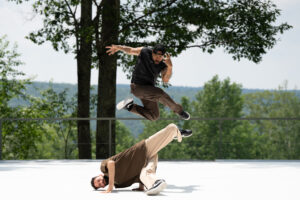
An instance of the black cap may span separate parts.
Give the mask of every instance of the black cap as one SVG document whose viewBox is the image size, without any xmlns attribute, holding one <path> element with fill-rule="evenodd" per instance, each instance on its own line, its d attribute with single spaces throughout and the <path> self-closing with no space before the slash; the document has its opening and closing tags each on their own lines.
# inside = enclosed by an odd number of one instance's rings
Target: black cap
<svg viewBox="0 0 300 200">
<path fill-rule="evenodd" d="M 154 46 L 153 51 L 156 55 L 158 51 L 162 52 L 162 54 L 163 56 L 166 52 L 165 46 L 161 44 L 158 44 Z"/>
</svg>

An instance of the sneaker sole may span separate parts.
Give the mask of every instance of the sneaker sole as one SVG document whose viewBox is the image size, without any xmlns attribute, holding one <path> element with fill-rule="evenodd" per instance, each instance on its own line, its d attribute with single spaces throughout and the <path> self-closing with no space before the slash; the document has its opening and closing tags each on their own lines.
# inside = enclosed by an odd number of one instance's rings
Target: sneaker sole
<svg viewBox="0 0 300 200">
<path fill-rule="evenodd" d="M 187 111 L 186 113 L 188 114 L 188 118 L 184 118 L 178 114 L 179 115 L 181 119 L 185 120 L 189 120 L 190 119 L 190 115 Z"/>
<path fill-rule="evenodd" d="M 187 138 L 192 136 L 194 134 L 190 134 L 192 135 L 184 136 L 182 134 L 182 138 Z M 173 140 L 177 140 L 177 136 L 176 135 L 173 139 Z"/>
<path fill-rule="evenodd" d="M 166 188 L 167 184 L 166 182 L 162 182 L 164 183 L 160 183 L 162 184 L 160 185 L 156 188 L 150 191 L 146 192 L 147 195 L 157 195 L 158 194 Z"/>
<path fill-rule="evenodd" d="M 116 107 L 118 109 L 116 110 L 121 110 L 121 109 L 125 108 L 125 106 L 130 102 L 134 100 L 131 98 L 130 99 L 126 99 L 119 102 Z"/>
<path fill-rule="evenodd" d="M 189 115 L 187 119 L 183 119 L 185 120 L 189 120 L 190 119 L 190 115 L 187 111 L 188 116 Z"/>
<path fill-rule="evenodd" d="M 189 120 L 190 119 L 190 115 L 187 119 L 183 119 L 185 120 Z"/>
<path fill-rule="evenodd" d="M 187 138 L 192 136 L 194 134 L 189 134 L 191 135 L 183 136 L 181 137 L 183 138 Z"/>
<path fill-rule="evenodd" d="M 190 118 L 190 116 L 187 118 L 179 117 L 184 120 L 189 120 Z"/>
</svg>

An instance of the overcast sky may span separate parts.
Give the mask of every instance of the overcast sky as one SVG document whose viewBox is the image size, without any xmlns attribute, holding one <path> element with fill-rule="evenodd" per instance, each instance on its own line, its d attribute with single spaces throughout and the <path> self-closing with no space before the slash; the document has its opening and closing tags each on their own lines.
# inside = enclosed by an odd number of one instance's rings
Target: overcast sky
<svg viewBox="0 0 300 200">
<path fill-rule="evenodd" d="M 170 84 L 177 86 L 191 86 L 196 87 L 201 86 L 217 74 L 222 79 L 229 77 L 232 81 L 243 85 L 244 88 L 275 89 L 286 81 L 288 81 L 288 89 L 300 89 L 300 28 L 300 0 L 273 0 L 278 6 L 282 10 L 282 14 L 277 22 L 287 22 L 294 27 L 294 28 L 279 36 L 280 40 L 274 48 L 268 51 L 261 63 L 255 64 L 245 59 L 238 62 L 233 60 L 231 55 L 225 53 L 220 49 L 211 54 L 206 54 L 198 49 L 190 49 L 184 52 L 177 57 L 172 59 L 173 65 L 173 75 Z M 73 54 L 66 54 L 54 51 L 49 42 L 39 46 L 24 38 L 30 31 L 37 30 L 42 26 L 40 17 L 32 15 L 30 4 L 17 5 L 5 0 L 0 0 L 0 36 L 7 35 L 7 39 L 12 43 L 16 42 L 18 45 L 18 51 L 21 55 L 20 59 L 26 64 L 19 69 L 37 81 L 50 81 L 62 83 L 77 83 L 77 79 L 76 62 Z M 130 82 L 120 68 L 118 68 L 117 79 L 117 83 L 127 84 Z M 97 84 L 98 73 L 97 70 L 92 70 L 92 84 Z"/>
</svg>

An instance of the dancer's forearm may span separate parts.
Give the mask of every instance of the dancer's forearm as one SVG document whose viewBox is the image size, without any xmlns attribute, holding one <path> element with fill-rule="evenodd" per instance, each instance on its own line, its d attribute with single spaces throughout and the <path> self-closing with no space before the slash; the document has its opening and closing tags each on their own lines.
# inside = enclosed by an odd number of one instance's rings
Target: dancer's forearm
<svg viewBox="0 0 300 200">
<path fill-rule="evenodd" d="M 164 72 L 162 74 L 162 80 L 164 83 L 168 83 L 172 75 L 172 65 L 168 65 Z"/>
<path fill-rule="evenodd" d="M 115 170 L 115 162 L 111 160 L 109 161 L 108 161 L 107 165 L 109 177 L 109 182 L 108 186 L 107 191 L 110 192 L 112 191 L 114 186 Z"/>
<path fill-rule="evenodd" d="M 166 53 L 165 57 L 164 55 L 164 63 L 165 63 L 167 67 L 166 68 L 162 73 L 162 79 L 164 83 L 168 83 L 172 75 L 172 67 L 173 67 L 171 59 L 171 55 L 169 53 Z"/>
<path fill-rule="evenodd" d="M 115 45 L 115 46 L 118 50 L 130 55 L 132 50 L 132 47 L 125 46 L 121 45 Z"/>
<path fill-rule="evenodd" d="M 130 47 L 121 45 L 115 45 L 116 48 L 121 51 L 129 55 L 134 55 L 138 56 L 143 47 L 139 47 L 135 48 Z"/>
</svg>

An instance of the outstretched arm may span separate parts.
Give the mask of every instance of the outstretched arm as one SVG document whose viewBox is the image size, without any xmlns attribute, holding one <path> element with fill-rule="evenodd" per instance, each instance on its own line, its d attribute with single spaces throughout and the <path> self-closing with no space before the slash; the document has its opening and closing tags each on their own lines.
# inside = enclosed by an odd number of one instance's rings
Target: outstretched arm
<svg viewBox="0 0 300 200">
<path fill-rule="evenodd" d="M 129 55 L 134 55 L 138 56 L 143 47 L 140 47 L 134 48 L 126 46 L 118 45 L 113 45 L 113 44 L 110 46 L 106 46 L 107 49 L 109 49 L 105 52 L 108 53 L 110 55 L 112 55 L 118 51 L 121 51 Z"/>
<path fill-rule="evenodd" d="M 168 83 L 171 77 L 172 73 L 172 66 L 173 68 L 171 60 L 170 55 L 171 54 L 167 53 L 165 58 L 164 63 L 168 66 L 161 72 L 162 80 L 164 83 Z"/>
<path fill-rule="evenodd" d="M 102 193 L 110 193 L 113 189 L 114 185 L 115 171 L 115 162 L 113 160 L 109 160 L 107 163 L 108 172 L 109 178 L 109 184 L 107 190 Z"/>
</svg>

